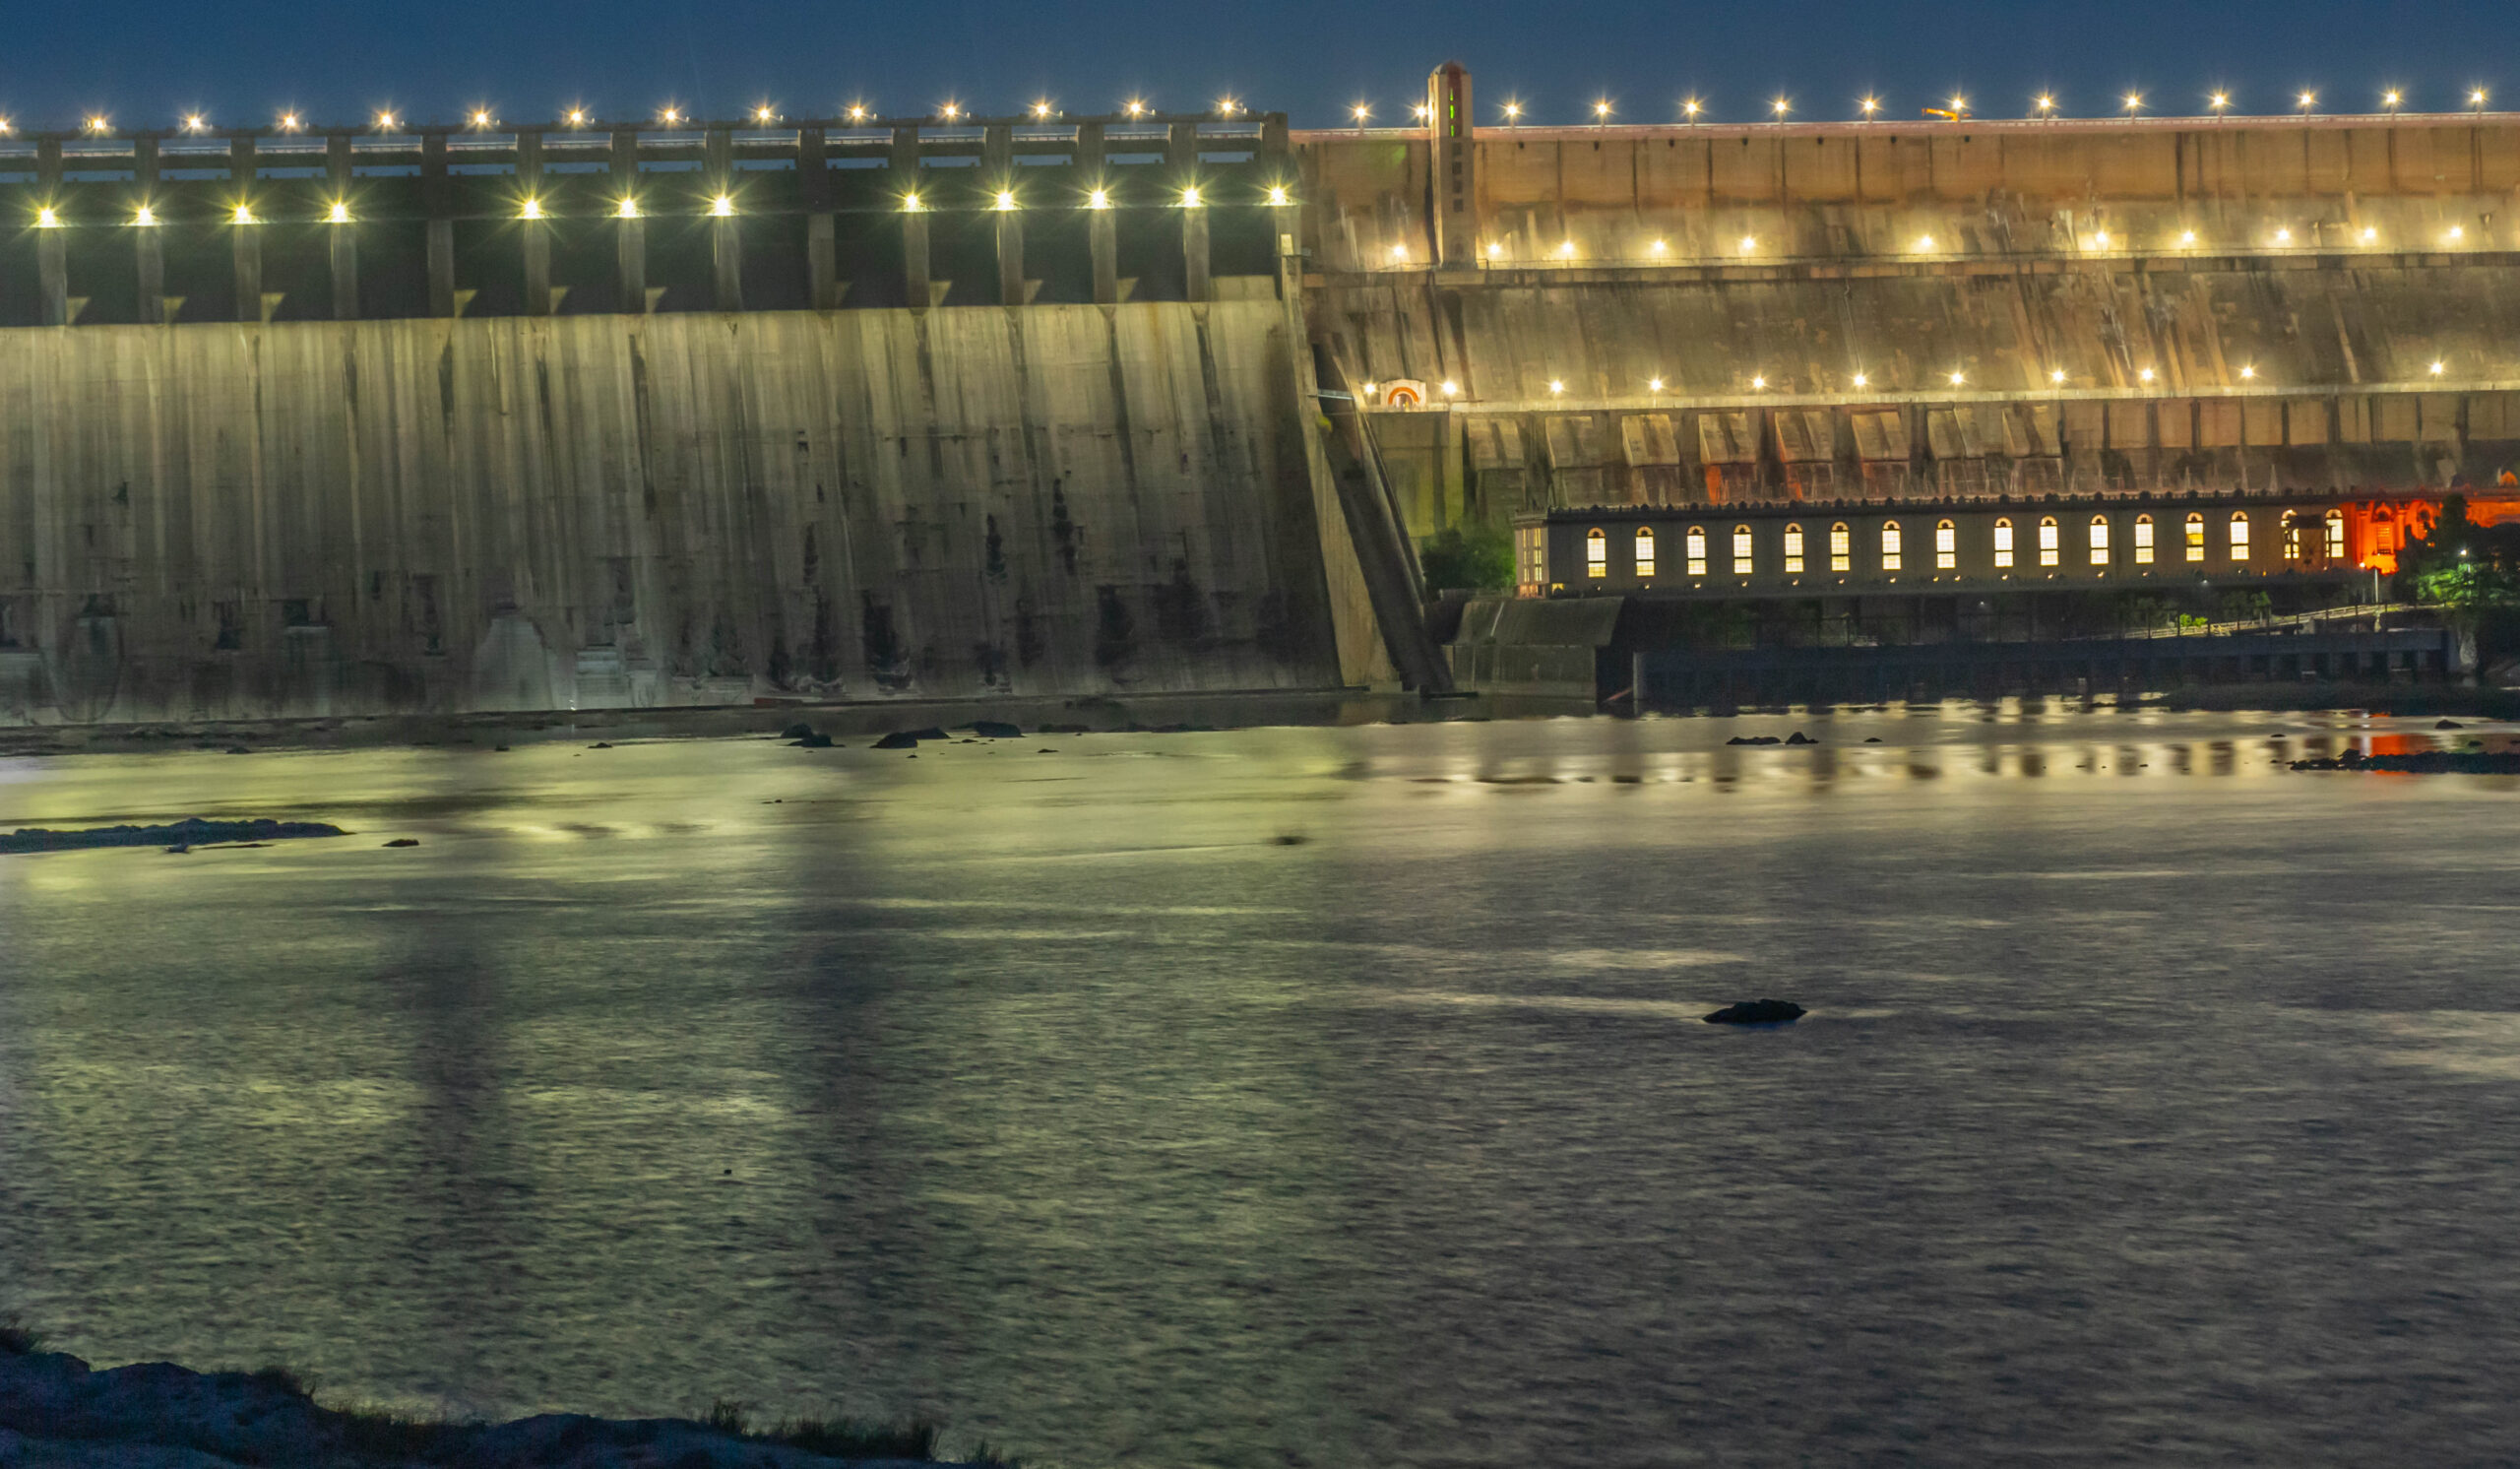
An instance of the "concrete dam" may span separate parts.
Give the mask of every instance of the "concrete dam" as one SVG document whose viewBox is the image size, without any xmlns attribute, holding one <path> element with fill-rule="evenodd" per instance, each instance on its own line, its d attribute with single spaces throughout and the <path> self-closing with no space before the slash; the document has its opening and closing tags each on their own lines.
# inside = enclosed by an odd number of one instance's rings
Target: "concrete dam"
<svg viewBox="0 0 2520 1469">
<path fill-rule="evenodd" d="M 2135 526 L 2262 516 L 2247 551 L 2177 567 L 2180 589 L 2314 587 L 2371 573 L 2452 489 L 2490 515 L 2520 455 L 2520 120 L 2499 116 L 1544 127 L 1481 124 L 1465 71 L 1439 68 L 1417 127 L 1295 132 L 1276 115 L 775 118 L 42 132 L 0 140 L 0 722 L 80 722 L 1443 684 L 1480 664 L 1436 648 L 1414 546 L 1447 527 L 1515 528 L 1523 599 L 1776 600 L 1860 615 L 1887 597 L 2058 591 L 1985 562 L 1970 537 L 2110 519 L 2109 562 L 2071 557 L 2072 579 L 2155 577 Z M 1680 549 L 1713 521 L 1767 547 L 1841 531 L 1868 548 L 1827 581 L 1762 551 L 1730 581 Z M 1956 527 L 1952 572 L 1870 554 L 1895 524 Z M 1589 571 L 1586 532 L 1619 548 Z"/>
</svg>

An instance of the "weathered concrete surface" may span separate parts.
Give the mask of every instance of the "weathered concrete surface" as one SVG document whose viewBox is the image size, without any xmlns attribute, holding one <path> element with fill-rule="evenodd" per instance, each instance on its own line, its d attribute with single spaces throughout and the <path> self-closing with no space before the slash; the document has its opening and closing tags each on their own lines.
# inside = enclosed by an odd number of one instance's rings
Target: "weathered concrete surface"
<svg viewBox="0 0 2520 1469">
<path fill-rule="evenodd" d="M 739 702 L 772 692 L 841 697 L 1321 686 L 1336 679 L 1287 315 L 1270 301 L 1189 304 L 19 331 L 0 336 L 0 719 L 76 721 Z"/>
</svg>

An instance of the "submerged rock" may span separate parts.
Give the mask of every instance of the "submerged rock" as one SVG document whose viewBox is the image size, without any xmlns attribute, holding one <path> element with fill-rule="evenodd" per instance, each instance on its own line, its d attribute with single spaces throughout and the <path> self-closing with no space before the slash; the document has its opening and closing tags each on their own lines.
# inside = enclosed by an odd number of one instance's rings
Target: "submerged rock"
<svg viewBox="0 0 2520 1469">
<path fill-rule="evenodd" d="M 832 747 L 834 741 L 830 735 L 809 731 L 805 734 L 788 741 L 790 747 L 815 749 Z"/>
<path fill-rule="evenodd" d="M 1020 727 L 1014 724 L 994 721 L 976 721 L 970 727 L 977 737 L 993 739 L 1000 738 L 1021 738 L 1023 733 Z"/>
<path fill-rule="evenodd" d="M 2520 751 L 2430 751 L 2407 754 L 2364 755 L 2352 750 L 2334 759 L 2312 758 L 2289 761 L 2289 768 L 2296 771 L 2355 771 L 2409 774 L 2520 774 Z"/>
<path fill-rule="evenodd" d="M 886 734 L 873 743 L 872 748 L 880 750 L 915 749 L 919 741 L 917 734 L 908 732 L 895 732 Z"/>
<path fill-rule="evenodd" d="M 1713 1024 L 1761 1025 L 1792 1023 L 1809 1012 L 1794 1002 L 1771 998 L 1735 1002 L 1705 1016 L 1703 1022 Z"/>
<path fill-rule="evenodd" d="M 1758 735 L 1754 736 L 1734 736 L 1727 740 L 1727 745 L 1777 745 L 1784 742 L 1779 737 L 1771 735 Z"/>
<path fill-rule="evenodd" d="M 387 841 L 383 846 L 389 849 L 411 848 L 417 847 L 420 843 L 417 839 L 408 838 L 398 838 Z"/>
<path fill-rule="evenodd" d="M 169 824 L 149 826 L 126 825 L 81 830 L 24 828 L 0 837 L 0 854 L 23 854 L 117 847 L 188 848 L 222 843 L 263 842 L 284 839 L 346 836 L 346 830 L 326 823 L 279 821 L 267 818 L 243 821 L 212 821 L 189 818 Z"/>
<path fill-rule="evenodd" d="M 783 740 L 794 740 L 810 738 L 817 733 L 811 723 L 797 722 L 789 725 L 781 732 L 778 737 Z"/>
</svg>

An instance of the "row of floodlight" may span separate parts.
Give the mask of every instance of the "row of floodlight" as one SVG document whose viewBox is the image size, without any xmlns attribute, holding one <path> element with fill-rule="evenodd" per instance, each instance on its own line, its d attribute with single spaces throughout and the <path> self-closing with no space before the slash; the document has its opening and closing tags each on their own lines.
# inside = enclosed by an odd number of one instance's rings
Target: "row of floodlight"
<svg viewBox="0 0 2520 1469">
<path fill-rule="evenodd" d="M 1244 201 L 1221 201 L 1196 185 L 1177 190 L 1167 202 L 1172 208 L 1199 209 L 1222 203 L 1239 203 Z M 540 199 L 529 196 L 519 201 L 515 218 L 528 222 L 558 218 Z M 256 212 L 249 203 L 239 202 L 226 214 L 226 222 L 238 224 L 259 224 L 277 222 Z M 986 207 L 991 212 L 1013 212 L 1027 207 L 1012 188 L 992 192 Z M 732 218 L 739 213 L 734 197 L 721 193 L 710 200 L 702 214 L 713 218 Z M 642 219 L 652 216 L 634 195 L 618 199 L 609 218 Z M 935 212 L 937 206 L 914 190 L 900 196 L 899 211 L 908 214 Z M 1097 211 L 1116 208 L 1110 189 L 1098 187 L 1086 192 L 1081 208 Z M 45 206 L 37 210 L 34 227 L 45 229 L 68 227 L 69 223 L 57 207 Z M 337 200 L 330 203 L 321 223 L 344 224 L 357 223 L 347 202 Z M 1288 187 L 1271 185 L 1257 202 L 1269 207 L 1287 207 L 1295 202 Z M 164 223 L 151 205 L 141 205 L 127 224 L 148 228 Z"/>
<path fill-rule="evenodd" d="M 1922 108 L 1923 116 L 1949 121 L 1965 121 L 1977 115 L 1966 95 L 1955 95 L 1940 105 Z M 2041 93 L 2031 99 L 2027 118 L 2051 119 L 2062 116 L 2061 104 L 2054 93 Z M 1676 103 L 1682 122 L 1705 120 L 1709 106 L 1702 96 L 1691 96 Z M 1856 101 L 1857 121 L 1878 121 L 1885 104 L 1877 95 L 1866 95 Z M 2130 92 L 2121 96 L 2116 110 L 2131 118 L 2152 110 L 2143 92 Z M 2404 110 L 2407 94 L 2403 88 L 2389 88 L 2379 93 L 2380 112 L 2391 115 Z M 1520 98 L 1509 98 L 1499 105 L 1500 117 L 1509 126 L 1521 126 L 1529 110 Z M 2207 114 L 2219 118 L 2228 114 L 2234 101 L 2228 90 L 2218 90 L 2206 96 Z M 1612 99 L 1601 96 L 1590 105 L 1593 122 L 1606 125 L 1618 112 Z M 1793 98 L 1781 95 L 1768 102 L 1768 114 L 1780 122 L 1796 111 Z M 2319 97 L 2315 91 L 2297 93 L 2293 111 L 2305 115 L 2316 113 Z M 2477 85 L 2466 92 L 2468 110 L 2483 113 L 2489 99 L 2488 90 Z M 1372 102 L 1360 100 L 1351 105 L 1351 117 L 1361 128 L 1375 116 Z M 1432 119 L 1431 104 L 1420 101 L 1410 106 L 1413 120 L 1423 123 Z"/>
<path fill-rule="evenodd" d="M 2078 241 L 2087 249 L 2105 251 L 2135 248 L 2134 241 L 2098 228 Z M 2291 226 L 2279 226 L 2270 233 L 2265 244 L 2248 248 L 2301 248 Z M 1930 256 L 1946 254 L 1934 235 L 1927 233 L 1914 239 L 1909 253 Z M 2463 225 L 2451 224 L 2442 231 L 2436 243 L 2446 247 L 2461 247 L 2469 241 Z M 2181 230 L 2175 238 L 2175 248 L 2190 250 L 2210 247 L 2193 228 Z M 1764 244 L 1757 235 L 1741 236 L 1735 250 L 1739 256 L 1758 256 Z M 1545 258 L 1568 260 L 1582 258 L 1576 242 L 1568 238 Z M 1661 260 L 1670 256 L 1670 247 L 1667 239 L 1655 238 L 1646 246 L 1646 258 Z M 1393 262 L 1408 263 L 1414 258 L 1407 242 L 1394 242 L 1387 252 Z M 2377 245 L 2381 238 L 2378 227 L 2365 225 L 2355 232 L 2361 245 Z M 1489 260 L 1502 260 L 1508 253 L 1505 242 L 1493 239 L 1485 244 L 1482 251 Z"/>
<path fill-rule="evenodd" d="M 1850 375 L 1849 386 L 1854 390 L 1897 391 L 1885 385 L 1874 385 L 1868 373 L 1858 370 Z M 1966 371 L 1954 370 L 1945 375 L 1945 386 L 1957 389 L 1971 386 Z M 1448 379 L 1438 384 L 1437 391 L 1444 399 L 1456 398 L 1462 393 L 1458 381 Z M 2065 387 L 2070 379 L 2064 368 L 2050 368 L 2047 374 L 2050 386 Z M 1646 380 L 1645 388 L 1649 397 L 1667 393 L 1666 381 L 1657 375 Z M 1766 392 L 1772 386 L 1766 375 L 1754 373 L 1748 380 L 1749 391 Z M 2139 384 L 2153 387 L 2159 376 L 2152 366 L 2141 367 L 2136 374 Z M 1545 387 L 1552 398 L 1565 396 L 1567 384 L 1561 379 L 1549 378 Z M 2446 362 L 2437 358 L 2427 364 L 2426 377 L 2437 378 L 2446 374 Z M 2254 383 L 2258 375 L 2255 365 L 2241 365 L 2236 374 L 2243 381 Z M 1362 383 L 1362 393 L 1369 399 L 1376 393 L 1376 383 Z"/>
<path fill-rule="evenodd" d="M 892 119 L 863 101 L 851 102 L 837 116 L 853 124 L 934 119 L 949 123 L 964 121 L 975 115 L 959 101 L 949 100 L 916 119 Z M 698 126 L 702 119 L 676 105 L 666 104 L 653 113 L 653 125 L 668 129 Z M 594 130 L 606 125 L 587 106 L 570 106 L 559 115 L 558 123 L 571 130 Z M 410 119 L 389 108 L 376 111 L 369 120 L 375 133 L 390 135 L 405 131 Z M 473 107 L 467 112 L 465 126 L 476 132 L 492 132 L 503 124 L 491 107 Z M 752 125 L 772 128 L 788 120 L 775 103 L 761 102 L 748 111 Z M 215 131 L 207 113 L 192 111 L 180 115 L 177 131 L 205 136 Z M 272 126 L 282 133 L 301 133 L 310 130 L 304 114 L 290 109 L 278 114 Z M 1031 103 L 1024 115 L 1045 124 L 1066 116 L 1048 97 Z M 1235 97 L 1219 98 L 1208 114 L 1223 119 L 1249 116 L 1249 109 Z M 84 116 L 80 130 L 94 136 L 107 136 L 115 131 L 109 115 L 99 112 Z M 1124 102 L 1116 115 L 1138 120 L 1155 115 L 1152 105 L 1140 96 Z M 0 115 L 0 136 L 16 131 L 13 119 Z"/>
</svg>

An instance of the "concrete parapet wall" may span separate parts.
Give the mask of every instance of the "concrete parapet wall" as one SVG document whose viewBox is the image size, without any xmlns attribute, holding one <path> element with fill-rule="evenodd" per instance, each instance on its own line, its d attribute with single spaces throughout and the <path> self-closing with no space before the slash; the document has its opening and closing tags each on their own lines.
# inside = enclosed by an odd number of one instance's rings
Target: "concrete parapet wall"
<svg viewBox="0 0 2520 1469">
<path fill-rule="evenodd" d="M 761 696 L 866 697 L 1310 687 L 1338 681 L 1288 314 L 1271 302 L 6 331 L 0 346 L 0 721 L 85 721 L 742 702 Z"/>
<path fill-rule="evenodd" d="M 2356 245 L 2391 249 L 2520 247 L 2520 223 L 2510 206 L 2520 182 L 2520 118 L 2435 118 L 2034 123 L 1999 121 L 1766 127 L 1480 129 L 1472 151 L 1480 262 L 1648 261 L 1658 239 L 1670 260 L 1968 257 L 2175 247 L 2190 230 L 2205 250 Z M 1426 223 L 1428 149 L 1422 135 L 1398 130 L 1368 135 L 1297 134 L 1312 250 L 1333 271 L 1425 266 L 1433 257 Z"/>
</svg>

